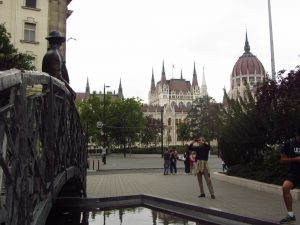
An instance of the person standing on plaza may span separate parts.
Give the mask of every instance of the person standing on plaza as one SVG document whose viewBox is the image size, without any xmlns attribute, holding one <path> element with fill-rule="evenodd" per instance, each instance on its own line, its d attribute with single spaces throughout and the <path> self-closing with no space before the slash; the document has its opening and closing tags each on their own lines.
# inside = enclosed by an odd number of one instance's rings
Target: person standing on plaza
<svg viewBox="0 0 300 225">
<path fill-rule="evenodd" d="M 169 174 L 170 162 L 170 152 L 167 148 L 164 152 L 163 156 L 164 160 L 164 175 L 168 175 Z"/>
<path fill-rule="evenodd" d="M 185 169 L 185 173 L 188 174 L 190 173 L 190 153 L 189 146 L 186 146 L 186 150 L 184 154 L 184 161 Z"/>
<path fill-rule="evenodd" d="M 280 162 L 283 163 L 289 164 L 289 168 L 288 173 L 284 182 L 283 183 L 282 187 L 283 193 L 283 197 L 285 204 L 286 208 L 288 212 L 287 216 L 280 221 L 280 224 L 287 224 L 296 221 L 296 218 L 292 208 L 292 200 L 293 202 L 292 196 L 290 191 L 295 187 L 300 184 L 300 126 L 296 131 L 296 133 L 295 138 L 293 138 L 285 142 L 281 150 L 281 155 Z"/>
<path fill-rule="evenodd" d="M 215 199 L 214 191 L 212 183 L 210 177 L 210 172 L 208 166 L 208 159 L 210 148 L 210 144 L 205 141 L 204 137 L 200 137 L 200 138 L 193 141 L 192 142 L 189 147 L 190 149 L 191 150 L 196 152 L 196 170 L 195 174 L 197 177 L 200 190 L 200 195 L 197 197 L 205 197 L 205 196 L 202 179 L 203 174 L 205 179 L 212 199 Z"/>
<path fill-rule="evenodd" d="M 170 158 L 170 171 L 172 175 L 174 171 L 174 174 L 177 174 L 177 163 L 178 155 L 175 147 L 172 147 Z"/>
<path fill-rule="evenodd" d="M 102 150 L 102 161 L 105 166 L 106 164 L 106 156 L 107 150 L 106 152 L 106 147 L 103 147 Z"/>
<path fill-rule="evenodd" d="M 196 152 L 194 151 L 192 151 L 190 155 L 190 174 L 195 174 L 195 170 L 196 158 Z"/>
</svg>

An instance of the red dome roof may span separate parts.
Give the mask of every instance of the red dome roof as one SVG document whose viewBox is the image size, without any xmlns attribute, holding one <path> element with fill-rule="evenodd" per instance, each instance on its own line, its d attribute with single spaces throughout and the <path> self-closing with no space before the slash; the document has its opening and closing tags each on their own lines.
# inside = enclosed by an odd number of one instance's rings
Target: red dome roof
<svg viewBox="0 0 300 225">
<path fill-rule="evenodd" d="M 239 57 L 233 68 L 232 75 L 232 77 L 242 75 L 254 74 L 258 74 L 265 75 L 265 70 L 262 64 L 258 58 L 250 52 L 250 47 L 248 42 L 247 33 L 246 34 L 246 40 L 244 48 L 245 51 L 243 55 Z"/>
</svg>

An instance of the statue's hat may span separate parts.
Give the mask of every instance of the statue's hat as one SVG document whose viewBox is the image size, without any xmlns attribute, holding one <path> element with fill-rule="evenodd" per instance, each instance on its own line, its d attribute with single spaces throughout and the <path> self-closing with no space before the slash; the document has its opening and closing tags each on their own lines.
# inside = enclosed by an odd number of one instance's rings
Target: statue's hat
<svg viewBox="0 0 300 225">
<path fill-rule="evenodd" d="M 52 40 L 56 40 L 61 42 L 62 43 L 66 41 L 66 38 L 62 36 L 60 32 L 58 31 L 51 31 L 49 34 L 49 36 L 45 38 L 49 41 Z"/>
</svg>

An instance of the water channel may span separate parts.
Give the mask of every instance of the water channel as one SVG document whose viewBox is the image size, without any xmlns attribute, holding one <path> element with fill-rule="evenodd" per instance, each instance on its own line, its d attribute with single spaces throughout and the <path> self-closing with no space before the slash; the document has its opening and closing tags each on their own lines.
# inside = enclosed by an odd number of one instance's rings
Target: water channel
<svg viewBox="0 0 300 225">
<path fill-rule="evenodd" d="M 200 225 L 204 225 L 206 224 L 190 221 L 181 217 L 155 210 L 143 207 L 138 207 L 134 208 L 122 208 L 104 211 L 94 211 L 90 212 L 78 211 L 71 211 L 61 210 L 52 212 L 49 217 L 47 221 L 46 225 L 136 225 Z"/>
</svg>

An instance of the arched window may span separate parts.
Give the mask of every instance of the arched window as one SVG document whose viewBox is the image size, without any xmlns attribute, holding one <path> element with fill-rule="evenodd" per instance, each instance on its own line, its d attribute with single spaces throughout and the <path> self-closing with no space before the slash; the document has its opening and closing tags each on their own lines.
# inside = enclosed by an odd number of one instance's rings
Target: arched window
<svg viewBox="0 0 300 225">
<path fill-rule="evenodd" d="M 171 126 L 171 118 L 169 118 L 168 121 L 168 126 Z"/>
<path fill-rule="evenodd" d="M 187 108 L 190 109 L 192 108 L 192 105 L 189 101 L 187 104 Z"/>
<path fill-rule="evenodd" d="M 182 102 L 179 103 L 179 107 L 181 110 L 184 106 L 184 103 Z"/>
</svg>

